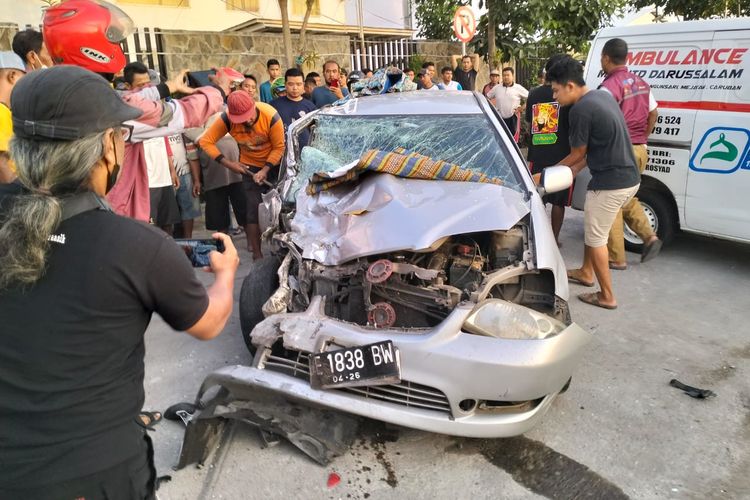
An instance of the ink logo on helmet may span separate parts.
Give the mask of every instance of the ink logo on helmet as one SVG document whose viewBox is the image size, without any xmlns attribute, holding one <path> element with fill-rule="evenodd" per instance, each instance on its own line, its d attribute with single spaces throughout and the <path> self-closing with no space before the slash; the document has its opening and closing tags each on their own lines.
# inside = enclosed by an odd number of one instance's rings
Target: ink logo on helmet
<svg viewBox="0 0 750 500">
<path fill-rule="evenodd" d="M 697 172 L 720 174 L 729 174 L 741 169 L 750 170 L 750 130 L 742 128 L 726 127 L 713 127 L 706 131 L 692 155 L 689 164 L 690 169 Z"/>
<path fill-rule="evenodd" d="M 83 55 L 94 61 L 98 63 L 105 64 L 109 63 L 111 60 L 111 58 L 100 52 L 92 48 L 88 47 L 81 47 L 80 50 Z"/>
</svg>

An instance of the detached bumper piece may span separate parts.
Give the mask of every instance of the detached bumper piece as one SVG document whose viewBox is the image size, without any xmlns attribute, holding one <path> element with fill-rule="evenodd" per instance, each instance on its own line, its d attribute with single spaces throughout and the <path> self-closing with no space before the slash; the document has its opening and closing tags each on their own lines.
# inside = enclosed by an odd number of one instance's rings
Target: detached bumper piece
<svg viewBox="0 0 750 500">
<path fill-rule="evenodd" d="M 224 369 L 210 375 L 204 383 L 198 396 L 198 402 L 202 408 L 188 420 L 177 470 L 193 463 L 204 464 L 217 447 L 230 420 L 238 420 L 255 425 L 264 436 L 271 435 L 283 437 L 319 464 L 328 465 L 334 457 L 344 454 L 354 441 L 359 425 L 359 418 L 332 410 L 318 408 L 288 399 L 278 392 L 265 390 L 261 387 L 248 385 L 246 381 L 233 376 L 231 370 Z M 220 386 L 218 393 L 207 401 L 200 403 L 205 390 L 215 386 Z"/>
</svg>

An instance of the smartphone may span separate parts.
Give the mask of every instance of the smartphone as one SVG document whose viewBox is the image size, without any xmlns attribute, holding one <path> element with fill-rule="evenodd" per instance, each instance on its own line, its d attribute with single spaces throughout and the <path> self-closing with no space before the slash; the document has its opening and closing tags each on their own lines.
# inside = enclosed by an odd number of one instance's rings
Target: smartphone
<svg viewBox="0 0 750 500">
<path fill-rule="evenodd" d="M 216 239 L 175 239 L 175 241 L 183 250 L 190 261 L 193 267 L 210 267 L 210 262 L 209 255 L 211 251 L 224 252 L 225 248 L 222 240 Z"/>
<path fill-rule="evenodd" d="M 215 70 L 211 69 L 212 70 L 194 71 L 188 72 L 186 75 L 187 81 L 186 83 L 192 88 L 197 88 L 210 85 L 211 83 L 208 77 L 211 75 L 215 75 Z"/>
<path fill-rule="evenodd" d="M 339 87 L 340 85 L 340 83 L 338 79 L 331 81 L 329 85 L 331 87 Z"/>
</svg>

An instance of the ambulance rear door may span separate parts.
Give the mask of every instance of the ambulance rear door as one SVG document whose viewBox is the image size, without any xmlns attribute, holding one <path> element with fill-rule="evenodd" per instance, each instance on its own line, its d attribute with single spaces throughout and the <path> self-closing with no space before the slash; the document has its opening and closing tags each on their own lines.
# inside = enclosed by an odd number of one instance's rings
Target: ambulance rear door
<svg viewBox="0 0 750 500">
<path fill-rule="evenodd" d="M 690 154 L 684 229 L 732 239 L 750 240 L 750 30 L 716 30 L 710 52 L 701 56 L 710 60 L 706 67 L 707 74 L 703 81 L 702 97 L 700 101 L 686 103 L 697 111 Z"/>
<path fill-rule="evenodd" d="M 697 110 L 688 103 L 700 100 L 705 75 L 698 60 L 695 65 L 685 65 L 685 57 L 692 53 L 696 54 L 711 47 L 713 39 L 713 29 L 685 32 L 676 31 L 678 25 L 663 25 L 668 32 L 633 38 L 629 43 L 628 68 L 643 78 L 650 86 L 654 97 L 658 103 L 658 117 L 654 130 L 648 139 L 649 158 L 642 176 L 652 178 L 666 187 L 674 199 L 681 225 L 684 224 L 687 179 L 689 167 L 690 150 Z"/>
</svg>

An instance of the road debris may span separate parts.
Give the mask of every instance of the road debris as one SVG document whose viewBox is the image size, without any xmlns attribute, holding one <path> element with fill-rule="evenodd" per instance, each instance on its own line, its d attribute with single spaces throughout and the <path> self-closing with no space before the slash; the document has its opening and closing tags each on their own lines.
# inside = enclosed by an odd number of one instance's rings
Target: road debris
<svg viewBox="0 0 750 500">
<path fill-rule="evenodd" d="M 684 384 L 676 379 L 670 379 L 669 385 L 685 392 L 685 394 L 697 399 L 706 399 L 711 397 L 715 397 L 717 395 L 713 391 L 706 389 L 701 389 Z"/>
<path fill-rule="evenodd" d="M 329 489 L 333 488 L 339 484 L 341 480 L 340 475 L 335 472 L 333 472 L 329 474 L 327 482 L 327 486 Z"/>
</svg>

